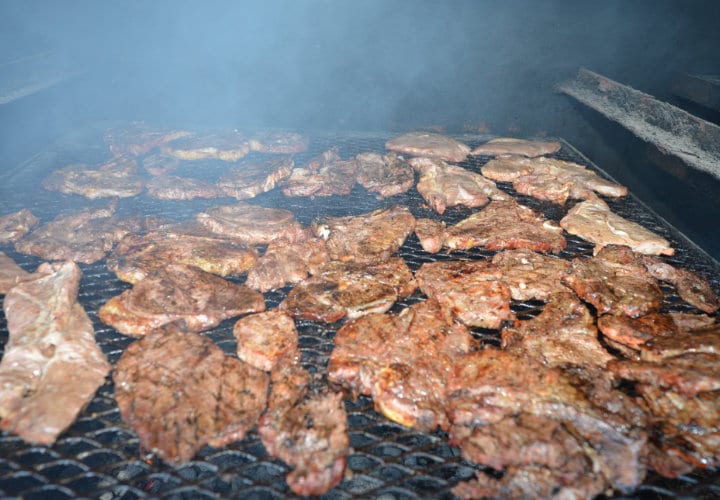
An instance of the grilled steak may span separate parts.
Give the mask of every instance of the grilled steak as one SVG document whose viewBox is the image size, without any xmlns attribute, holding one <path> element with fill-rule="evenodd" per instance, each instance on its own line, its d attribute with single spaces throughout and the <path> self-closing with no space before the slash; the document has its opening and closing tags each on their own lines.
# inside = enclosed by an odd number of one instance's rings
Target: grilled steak
<svg viewBox="0 0 720 500">
<path fill-rule="evenodd" d="M 243 202 L 239 202 L 235 205 L 217 206 L 199 214 L 195 217 L 199 223 L 217 234 L 227 238 L 237 239 L 249 244 L 264 243 L 269 243 L 275 240 L 283 240 L 293 242 L 304 241 L 307 237 L 306 230 L 300 223 L 296 221 L 293 213 L 287 210 L 261 207 Z"/>
<path fill-rule="evenodd" d="M 313 224 L 313 230 L 316 236 L 321 237 L 326 240 L 326 246 L 331 259 L 361 263 L 372 263 L 386 260 L 401 247 L 405 240 L 415 230 L 415 219 L 407 207 L 398 205 L 393 205 L 389 207 L 382 208 L 360 215 L 340 217 L 327 217 Z"/>
<path fill-rule="evenodd" d="M 104 139 L 109 148 L 110 152 L 116 155 L 127 154 L 135 156 L 141 156 L 155 148 L 183 137 L 189 136 L 190 132 L 178 130 L 163 130 L 151 127 L 141 122 L 132 122 L 129 126 L 118 129 L 110 129 L 105 132 Z"/>
<path fill-rule="evenodd" d="M 510 307 L 511 290 L 502 281 L 502 272 L 492 264 L 484 261 L 440 261 L 438 262 L 424 263 L 416 273 L 416 278 L 421 289 L 427 296 L 438 301 L 448 322 L 457 320 L 466 325 L 495 329 L 500 327 L 503 321 L 514 319 Z"/>
<path fill-rule="evenodd" d="M 288 154 L 300 153 L 307 150 L 309 143 L 308 137 L 298 133 L 283 131 L 270 131 L 258 133 L 252 136 L 248 142 L 249 150 L 263 153 Z"/>
<path fill-rule="evenodd" d="M 635 253 L 627 247 L 616 245 L 605 246 L 596 256 L 589 258 L 576 257 L 562 278 L 562 282 L 574 290 L 581 298 L 594 306 L 598 314 L 624 314 L 628 316 L 635 317 L 659 310 L 663 299 L 663 294 L 655 279 L 647 271 Z"/>
<path fill-rule="evenodd" d="M 464 160 L 470 151 L 468 146 L 454 139 L 437 133 L 421 132 L 410 132 L 387 141 L 385 145 L 386 149 L 415 156 L 420 156 L 445 160 L 453 162 L 460 162 Z"/>
<path fill-rule="evenodd" d="M 124 334 L 132 336 L 142 336 L 163 325 L 180 320 L 188 330 L 197 332 L 212 328 L 225 319 L 244 314 L 264 311 L 265 307 L 264 299 L 262 295 L 242 285 L 232 283 L 214 275 L 193 267 L 171 264 L 160 270 L 153 271 L 131 289 L 108 300 L 99 310 L 99 316 L 102 321 Z"/>
<path fill-rule="evenodd" d="M 111 368 L 95 340 L 93 326 L 84 309 L 76 301 L 81 274 L 77 265 L 71 262 L 39 265 L 37 271 L 7 292 L 3 305 L 8 324 L 9 336 L 0 365 L 0 427 L 19 436 L 26 442 L 49 445 L 53 443 L 59 435 L 72 424 L 79 413 L 92 399 L 98 387 L 102 385 Z"/>
<path fill-rule="evenodd" d="M 662 362 L 664 360 L 685 354 L 696 353 L 706 353 L 713 354 L 720 357 L 720 324 L 711 324 L 711 325 L 689 331 L 683 330 L 676 334 L 671 336 L 661 336 L 653 339 L 645 343 L 641 349 L 641 359 L 648 361 Z"/>
<path fill-rule="evenodd" d="M 720 306 L 720 301 L 709 283 L 702 277 L 686 269 L 676 268 L 657 257 L 649 256 L 644 256 L 640 259 L 650 274 L 659 280 L 667 282 L 673 285 L 676 289 L 679 296 L 688 303 L 707 313 L 714 313 Z"/>
<path fill-rule="evenodd" d="M 296 242 L 276 241 L 270 243 L 265 252 L 249 270 L 245 284 L 251 288 L 264 292 L 284 287 L 289 284 L 299 283 L 306 279 L 309 274 L 316 274 L 320 266 L 326 262 L 328 258 L 323 240 L 316 238 L 308 238 L 307 241 Z"/>
<path fill-rule="evenodd" d="M 147 182 L 148 196 L 163 200 L 189 200 L 197 198 L 214 198 L 223 196 L 221 190 L 213 183 L 199 179 L 184 177 L 163 175 L 157 176 Z"/>
<path fill-rule="evenodd" d="M 293 320 L 281 311 L 273 310 L 249 315 L 238 320 L 235 324 L 233 330 L 234 335 L 237 340 L 237 354 L 241 360 L 261 370 L 269 371 L 273 370 L 279 361 L 284 358 L 288 358 L 299 354 L 298 347 L 298 334 Z"/>
<path fill-rule="evenodd" d="M 539 254 L 528 249 L 515 249 L 500 252 L 493 256 L 492 263 L 502 271 L 502 281 L 510 287 L 512 299 L 522 301 L 535 299 L 548 301 L 553 295 L 568 291 L 567 287 L 560 282 L 563 272 L 571 265 L 568 261 Z"/>
<path fill-rule="evenodd" d="M 639 359 L 639 349 L 647 342 L 655 338 L 676 335 L 679 331 L 678 326 L 670 315 L 653 312 L 636 318 L 632 318 L 624 315 L 605 314 L 598 318 L 597 323 L 598 328 L 602 333 L 607 343 L 632 359 Z"/>
<path fill-rule="evenodd" d="M 225 354 L 210 339 L 191 332 L 184 331 L 175 324 L 151 332 L 129 346 L 118 360 L 113 375 L 115 395 L 122 417 L 138 434 L 142 448 L 153 451 L 166 462 L 177 464 L 188 461 L 206 444 L 218 447 L 243 438 L 246 432 L 256 424 L 266 405 L 269 378 L 266 373 Z"/>
<path fill-rule="evenodd" d="M 482 246 L 490 250 L 497 250 L 523 248 L 545 253 L 559 253 L 566 247 L 566 241 L 562 234 L 562 230 L 554 222 L 547 220 L 530 208 L 519 204 L 513 200 L 507 201 L 492 201 L 481 210 L 447 229 L 445 235 L 444 247 L 454 250 L 459 250 Z"/>
<path fill-rule="evenodd" d="M 259 194 L 272 190 L 282 180 L 290 175 L 294 167 L 294 160 L 288 156 L 274 159 L 262 161 L 243 161 L 238 164 L 218 182 L 219 190 L 225 195 L 234 197 L 239 200 L 253 198 Z"/>
<path fill-rule="evenodd" d="M 336 149 L 332 149 L 312 159 L 302 167 L 294 169 L 291 174 L 283 183 L 282 191 L 286 196 L 293 197 L 316 196 L 347 195 L 351 193 L 356 181 L 357 163 L 356 159 L 348 160 L 341 160 Z"/>
<path fill-rule="evenodd" d="M 144 157 L 142 160 L 142 166 L 148 173 L 154 176 L 159 176 L 166 175 L 180 166 L 180 161 L 176 158 L 160 154 L 154 154 Z"/>
<path fill-rule="evenodd" d="M 361 153 L 356 156 L 357 168 L 357 182 L 370 192 L 378 193 L 381 198 L 392 196 L 406 192 L 414 185 L 415 181 L 413 169 L 404 159 L 400 158 L 394 153 L 383 155 L 376 153 Z"/>
<path fill-rule="evenodd" d="M 38 224 L 39 219 L 33 215 L 31 211 L 27 209 L 22 209 L 16 212 L 0 217 L 0 244 L 14 243 L 25 235 Z"/>
<path fill-rule="evenodd" d="M 376 264 L 357 264 L 332 261 L 321 266 L 313 277 L 299 284 L 288 293 L 287 298 L 279 305 L 282 310 L 294 317 L 327 322 L 335 322 L 345 317 L 353 318 L 372 313 L 387 311 L 397 299 L 411 294 L 417 286 L 412 273 L 403 259 L 395 257 Z"/>
<path fill-rule="evenodd" d="M 498 156 L 515 155 L 529 157 L 534 157 L 552 154 L 560 150 L 561 144 L 556 141 L 550 141 L 528 140 L 504 137 L 498 137 L 490 140 L 473 149 L 469 154 L 474 155 Z"/>
<path fill-rule="evenodd" d="M 137 161 L 129 156 L 117 156 L 93 168 L 84 164 L 71 165 L 55 171 L 41 182 L 44 188 L 53 191 L 59 191 L 65 194 L 78 194 L 90 199 L 109 197 L 132 197 L 141 193 L 144 185 L 143 181 L 137 174 Z"/>
<path fill-rule="evenodd" d="M 458 166 L 449 164 L 441 160 L 428 158 L 413 158 L 409 162 L 420 175 L 416 188 L 431 207 L 441 215 L 445 212 L 446 207 L 461 205 L 473 208 L 486 205 L 490 199 L 499 200 L 509 200 L 510 196 L 497 188 L 494 182 L 477 173 L 470 171 Z"/>
<path fill-rule="evenodd" d="M 598 198 L 593 198 L 576 204 L 560 222 L 560 226 L 569 233 L 580 237 L 595 244 L 594 252 L 597 254 L 604 246 L 612 244 L 627 245 L 637 252 L 645 254 L 658 255 L 658 254 L 671 255 L 675 252 L 669 245 L 668 241 L 638 224 L 627 220 L 612 212 L 606 203 Z"/>
<path fill-rule="evenodd" d="M 692 397 L 701 392 L 716 391 L 720 388 L 720 357 L 716 349 L 715 353 L 705 352 L 689 352 L 647 361 L 622 360 L 608 363 L 608 369 L 618 377 L 633 381 L 662 387 L 687 397 Z M 717 337 L 717 331 L 712 333 Z M 716 342 L 713 347 L 718 347 Z"/>
<path fill-rule="evenodd" d="M 241 133 L 235 130 L 221 131 L 190 135 L 174 141 L 170 144 L 164 146 L 160 149 L 163 154 L 183 160 L 217 159 L 225 161 L 235 161 L 239 160 L 248 154 L 250 150 L 247 138 Z"/>
<path fill-rule="evenodd" d="M 415 234 L 424 250 L 429 253 L 437 253 L 442 249 L 445 238 L 446 226 L 444 222 L 426 218 L 416 218 Z"/>
<path fill-rule="evenodd" d="M 405 425 L 427 431 L 440 427 L 447 430 L 449 424 L 446 413 L 446 385 L 455 360 L 462 353 L 468 352 L 473 342 L 471 335 L 464 326 L 446 321 L 439 305 L 433 300 L 426 300 L 407 308 L 399 314 L 373 314 L 345 323 L 335 334 L 335 346 L 329 360 L 327 372 L 330 381 L 341 385 L 355 394 L 364 394 L 372 396 L 376 409 L 390 419 Z"/>
<path fill-rule="evenodd" d="M 6 255 L 2 252 L 0 252 L 0 295 L 4 295 L 15 285 L 31 276 L 29 273 L 16 264 L 14 260 Z"/>
</svg>

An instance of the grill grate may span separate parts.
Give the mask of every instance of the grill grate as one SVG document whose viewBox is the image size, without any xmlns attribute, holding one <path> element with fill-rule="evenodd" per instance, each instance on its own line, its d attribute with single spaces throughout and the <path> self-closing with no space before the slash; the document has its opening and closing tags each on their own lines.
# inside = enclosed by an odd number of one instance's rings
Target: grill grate
<svg viewBox="0 0 720 500">
<path fill-rule="evenodd" d="M 280 461 L 268 456 L 254 431 L 243 440 L 220 448 L 204 447 L 191 462 L 174 468 L 149 455 L 140 456 L 137 435 L 123 424 L 113 397 L 113 384 L 109 379 L 77 420 L 52 447 L 30 446 L 11 434 L 0 433 L 0 495 L 39 498 L 91 497 L 126 499 L 146 497 L 201 498 L 233 497 L 252 498 L 285 498 L 292 495 L 284 481 L 288 468 Z M 472 477 L 477 466 L 460 458 L 458 449 L 450 446 L 443 432 L 423 433 L 395 424 L 375 412 L 370 398 L 346 401 L 352 451 L 347 460 L 348 475 L 342 483 L 324 496 L 333 499 L 378 497 L 389 498 L 451 498 L 450 489 L 458 482 Z M 62 146 L 43 152 L 17 170 L 4 175 L 1 214 L 27 207 L 45 223 L 60 214 L 106 203 L 46 192 L 39 181 L 53 169 L 81 161 L 99 161 L 106 155 L 98 137 L 90 137 L 69 149 Z M 278 189 L 254 198 L 251 203 L 290 209 L 304 225 L 320 216 L 360 214 L 391 203 L 406 204 L 416 216 L 440 218 L 425 206 L 416 190 L 381 201 L 358 186 L 348 197 L 286 198 Z M 99 322 L 97 310 L 109 298 L 130 287 L 107 270 L 103 262 L 81 266 L 84 274 L 78 298 L 94 323 L 97 341 L 113 365 L 132 340 Z M 631 196 L 608 202 L 614 211 L 666 237 L 677 250 L 671 262 L 704 275 L 720 291 L 720 266 Z M 651 473 L 632 498 L 714 497 L 720 495 L 720 474 L 712 468 L 670 481 Z M 233 199 L 168 202 L 141 196 L 119 201 L 118 214 L 160 215 L 181 221 L 212 205 L 232 203 Z M 304 365 L 313 372 L 324 372 L 338 326 L 302 320 L 297 322 Z M 297 165 L 333 145 L 339 146 L 343 159 L 365 151 L 383 151 L 387 134 L 319 134 L 314 134 L 310 151 L 296 156 Z M 425 262 L 443 259 L 486 259 L 495 253 L 482 249 L 432 255 L 425 253 L 413 235 L 398 252 L 415 271 Z M 232 332 L 234 318 L 205 333 L 229 355 L 235 355 L 236 344 Z M 558 221 L 567 209 L 516 194 L 510 184 L 498 184 L 525 204 Z M 177 174 L 216 179 L 226 166 L 219 162 L 189 163 Z M 561 255 L 566 258 L 592 254 L 592 245 L 568 234 L 568 247 Z M 693 311 L 669 287 L 665 287 L 664 311 Z M 542 302 L 526 301 L 511 306 L 521 319 L 530 319 L 542 310 Z M 35 270 L 41 259 L 17 253 L 10 247 L 0 247 L 26 270 Z M 557 157 L 596 167 L 565 142 Z M 451 208 L 442 217 L 449 225 L 470 215 L 470 209 Z M 476 329 L 473 333 L 486 343 L 499 344 L 499 331 Z M 265 294 L 268 309 L 276 307 L 287 294 L 288 288 Z M 392 307 L 395 312 L 424 298 L 419 291 Z M 0 351 L 8 338 L 6 317 L 0 312 Z M 476 172 L 489 158 L 475 157 L 461 164 Z M 473 146 L 486 138 L 465 136 L 460 138 Z"/>
</svg>

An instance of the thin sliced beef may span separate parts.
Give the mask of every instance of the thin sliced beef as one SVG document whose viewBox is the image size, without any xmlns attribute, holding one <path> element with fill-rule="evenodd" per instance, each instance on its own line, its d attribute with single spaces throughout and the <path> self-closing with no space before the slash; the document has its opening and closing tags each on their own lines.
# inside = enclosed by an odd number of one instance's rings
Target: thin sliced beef
<svg viewBox="0 0 720 500">
<path fill-rule="evenodd" d="M 197 198 L 212 198 L 221 197 L 223 194 L 216 184 L 211 182 L 194 178 L 164 175 L 157 176 L 147 182 L 147 186 L 148 196 L 163 200 L 189 200 Z"/>
<path fill-rule="evenodd" d="M 52 172 L 50 176 L 43 180 L 42 184 L 45 189 L 52 191 L 58 191 L 65 194 L 78 194 L 90 199 L 113 197 L 123 198 L 136 196 L 142 192 L 145 183 L 137 174 L 137 161 L 129 156 L 117 156 L 97 166 L 90 166 L 83 164 L 72 165 Z"/>
<path fill-rule="evenodd" d="M 376 193 L 383 198 L 403 193 L 407 191 L 413 186 L 415 181 L 413 168 L 407 162 L 394 153 L 383 155 L 376 153 L 361 153 L 356 156 L 357 168 L 357 182 L 370 192 Z"/>
<path fill-rule="evenodd" d="M 218 235 L 228 238 L 239 240 L 249 244 L 256 244 L 269 243 L 276 240 L 282 240 L 294 242 L 304 241 L 307 237 L 306 229 L 295 218 L 294 214 L 288 210 L 262 207 L 239 201 L 236 205 L 216 206 L 196 215 L 196 219 L 199 223 Z"/>
<path fill-rule="evenodd" d="M 560 150 L 561 144 L 556 141 L 529 140 L 505 137 L 499 137 L 490 140 L 473 149 L 470 154 L 475 155 L 497 156 L 514 155 L 529 157 L 534 157 L 552 154 Z"/>
<path fill-rule="evenodd" d="M 411 132 L 388 140 L 385 145 L 386 149 L 400 153 L 405 153 L 414 156 L 420 156 L 445 160 L 453 162 L 459 162 L 464 160 L 470 152 L 470 148 L 465 144 L 446 136 L 440 134 L 427 132 Z"/>
<path fill-rule="evenodd" d="M 640 259 L 651 275 L 660 280 L 672 284 L 676 289 L 679 296 L 688 303 L 707 313 L 714 313 L 720 306 L 720 300 L 710 285 L 707 280 L 697 274 L 685 269 L 675 267 L 663 261 L 658 257 L 644 256 Z"/>
<path fill-rule="evenodd" d="M 240 132 L 236 130 L 223 130 L 211 132 L 188 135 L 162 147 L 161 150 L 163 154 L 183 160 L 192 160 L 215 159 L 226 161 L 238 161 L 251 151 L 246 137 Z"/>
<path fill-rule="evenodd" d="M 273 310 L 249 315 L 238 320 L 233 327 L 233 333 L 237 341 L 237 352 L 239 359 L 259 369 L 267 371 L 272 371 L 280 360 L 298 354 L 298 335 L 293 319 L 281 311 Z"/>
<path fill-rule="evenodd" d="M 302 282 L 311 274 L 317 274 L 319 269 L 328 259 L 324 241 L 318 238 L 308 238 L 307 241 L 296 242 L 278 241 L 271 242 L 264 253 L 248 272 L 245 286 L 264 292 L 284 287 L 289 284 L 294 284 Z"/>
<path fill-rule="evenodd" d="M 0 295 L 4 295 L 12 288 L 20 282 L 31 276 L 32 275 L 16 264 L 14 260 L 0 251 Z"/>
<path fill-rule="evenodd" d="M 92 324 L 84 309 L 76 302 L 82 271 L 72 262 L 39 265 L 37 271 L 9 290 L 3 304 L 8 326 L 9 336 L 0 365 L 0 427 L 4 430 L 16 434 L 29 443 L 49 445 L 74 422 L 77 416 L 91 400 L 99 386 L 103 384 L 111 366 L 96 343 Z"/>
<path fill-rule="evenodd" d="M 295 164 L 291 157 L 282 157 L 261 161 L 249 161 L 245 160 L 234 166 L 230 172 L 221 178 L 218 183 L 218 188 L 224 195 L 231 196 L 239 200 L 253 198 L 259 194 L 272 190 L 280 182 L 291 174 Z"/>
<path fill-rule="evenodd" d="M 293 154 L 303 152 L 307 150 L 309 143 L 309 137 L 295 132 L 285 131 L 266 131 L 254 134 L 249 140 L 248 143 L 250 150 L 262 153 L 283 154 Z"/>
<path fill-rule="evenodd" d="M 107 130 L 104 135 L 104 141 L 108 145 L 110 152 L 116 155 L 125 154 L 136 156 L 140 156 L 162 145 L 190 135 L 190 132 L 179 130 L 165 130 L 158 128 L 149 126 L 142 122 L 132 122 L 126 126 Z"/>
<path fill-rule="evenodd" d="M 543 255 L 526 249 L 514 249 L 501 251 L 493 256 L 492 263 L 502 271 L 502 281 L 509 286 L 513 300 L 523 301 L 534 299 L 546 301 L 556 294 L 561 294 L 569 289 L 561 283 L 563 272 L 571 265 L 567 260 Z"/>
<path fill-rule="evenodd" d="M 38 224 L 39 219 L 33 215 L 29 209 L 21 209 L 19 211 L 0 217 L 0 244 L 14 243 L 28 233 Z"/>
<path fill-rule="evenodd" d="M 255 426 L 266 406 L 269 378 L 266 373 L 225 354 L 208 338 L 183 330 L 175 324 L 151 332 L 129 346 L 118 360 L 113 375 L 116 399 L 123 419 L 137 432 L 142 448 L 156 453 L 162 459 L 172 464 L 187 462 L 206 444 L 217 447 L 242 439 L 247 431 Z"/>
</svg>

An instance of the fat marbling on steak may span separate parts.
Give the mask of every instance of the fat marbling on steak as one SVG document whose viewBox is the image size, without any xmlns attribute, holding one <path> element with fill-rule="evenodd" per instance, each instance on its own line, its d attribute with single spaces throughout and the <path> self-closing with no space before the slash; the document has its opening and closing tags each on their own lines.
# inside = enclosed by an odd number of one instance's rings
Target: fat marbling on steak
<svg viewBox="0 0 720 500">
<path fill-rule="evenodd" d="M 233 333 L 237 341 L 237 352 L 239 359 L 261 370 L 268 371 L 274 370 L 280 360 L 299 355 L 298 346 L 298 333 L 292 318 L 279 310 L 271 310 L 248 315 L 238 320 L 233 327 Z"/>
<path fill-rule="evenodd" d="M 16 212 L 0 217 L 0 244 L 4 244 L 13 243 L 24 236 L 39 223 L 39 219 L 33 215 L 29 209 L 24 208 Z"/>
<path fill-rule="evenodd" d="M 405 153 L 414 156 L 420 156 L 445 160 L 452 162 L 461 162 L 466 158 L 470 151 L 469 147 L 461 142 L 441 134 L 426 132 L 411 132 L 386 141 L 385 145 L 386 149 L 400 153 Z"/>
<path fill-rule="evenodd" d="M 394 153 L 383 155 L 371 152 L 358 154 L 356 158 L 357 166 L 357 182 L 370 192 L 376 193 L 383 198 L 403 193 L 407 191 L 413 186 L 415 181 L 413 168 L 407 162 Z"/>
<path fill-rule="evenodd" d="M 215 159 L 226 161 L 235 161 L 239 160 L 248 154 L 250 149 L 247 139 L 241 132 L 234 130 L 222 130 L 212 132 L 192 134 L 181 138 L 163 146 L 160 151 L 165 155 L 174 157 L 183 160 L 192 160 Z"/>
<path fill-rule="evenodd" d="M 474 155 L 498 156 L 515 155 L 529 157 L 534 157 L 552 154 L 560 150 L 561 144 L 556 141 L 529 140 L 505 137 L 499 137 L 490 140 L 474 148 L 469 154 Z"/>
<path fill-rule="evenodd" d="M 277 240 L 269 243 L 265 252 L 249 270 L 246 278 L 245 285 L 257 290 L 264 292 L 284 287 L 289 284 L 294 284 L 302 282 L 311 274 L 317 274 L 320 268 L 328 259 L 325 243 L 321 238 L 308 237 L 307 241 L 292 242 L 281 240 Z"/>
<path fill-rule="evenodd" d="M 37 271 L 9 290 L 4 300 L 3 306 L 7 320 L 9 336 L 0 365 L 0 427 L 19 436 L 27 443 L 51 445 L 63 431 L 68 428 L 93 397 L 98 387 L 102 385 L 111 368 L 100 348 L 96 343 L 92 324 L 85 311 L 76 301 L 82 272 L 74 262 L 40 264 Z"/>
<path fill-rule="evenodd" d="M 117 362 L 113 375 L 115 386 L 115 397 L 123 419 L 137 432 L 142 449 L 155 452 L 160 458 L 172 464 L 187 462 L 206 444 L 217 447 L 242 439 L 247 431 L 255 425 L 266 406 L 269 378 L 266 373 L 227 355 L 208 338 L 182 330 L 176 323 L 153 331 L 127 348 Z"/>
<path fill-rule="evenodd" d="M 260 161 L 252 161 L 244 160 L 237 164 L 224 176 L 218 182 L 219 189 L 225 195 L 233 197 L 239 200 L 252 198 L 260 194 L 274 189 L 277 184 L 292 173 L 294 166 L 294 160 L 290 157 L 283 157 Z"/>
<path fill-rule="evenodd" d="M 293 154 L 303 152 L 307 150 L 309 143 L 309 138 L 303 134 L 287 131 L 266 131 L 257 133 L 252 135 L 248 142 L 250 150 L 262 153 L 285 154 Z"/>
<path fill-rule="evenodd" d="M 43 180 L 42 184 L 45 189 L 53 191 L 58 191 L 65 194 L 78 194 L 90 199 L 113 197 L 123 198 L 136 196 L 142 192 L 145 183 L 137 174 L 137 161 L 129 156 L 120 155 L 94 167 L 83 164 L 77 164 L 56 170 L 48 177 Z"/>
<path fill-rule="evenodd" d="M 293 213 L 284 209 L 267 208 L 239 201 L 238 204 L 212 207 L 205 212 L 197 213 L 196 219 L 200 224 L 219 236 L 239 240 L 249 244 L 256 244 L 269 243 L 276 240 L 295 242 L 304 241 L 307 237 L 307 229 L 297 222 Z"/>
<path fill-rule="evenodd" d="M 185 177 L 165 175 L 158 175 L 147 182 L 146 186 L 149 197 L 164 200 L 189 200 L 197 198 L 215 198 L 223 196 L 221 189 L 214 183 L 200 179 Z"/>
<path fill-rule="evenodd" d="M 108 146 L 111 153 L 115 155 L 128 154 L 135 156 L 140 156 L 145 154 L 153 149 L 183 137 L 189 136 L 191 132 L 180 130 L 165 130 L 149 126 L 142 122 L 132 122 L 128 125 L 123 127 L 109 129 L 105 132 L 104 137 L 105 142 Z"/>
</svg>

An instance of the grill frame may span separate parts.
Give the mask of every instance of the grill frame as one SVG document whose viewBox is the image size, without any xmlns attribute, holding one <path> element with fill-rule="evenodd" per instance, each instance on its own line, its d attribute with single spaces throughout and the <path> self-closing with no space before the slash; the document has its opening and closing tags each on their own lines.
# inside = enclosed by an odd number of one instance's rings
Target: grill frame
<svg viewBox="0 0 720 500">
<path fill-rule="evenodd" d="M 276 498 L 293 497 L 283 479 L 289 467 L 266 454 L 254 429 L 243 440 L 220 448 L 205 447 L 191 462 L 174 468 L 139 450 L 137 435 L 123 424 L 113 397 L 113 384 L 109 378 L 77 420 L 51 447 L 27 445 L 15 436 L 0 432 L 0 495 L 32 498 L 47 495 L 62 497 L 138 498 L 146 496 Z M 462 459 L 457 448 L 449 446 L 445 432 L 422 433 L 391 422 L 374 411 L 371 399 L 362 397 L 347 402 L 352 452 L 348 458 L 348 477 L 324 498 L 364 498 L 388 494 L 395 498 L 451 498 L 450 488 L 481 468 Z M 39 181 L 53 169 L 72 163 L 101 161 L 108 156 L 101 139 L 101 127 L 95 126 L 62 139 L 14 170 L 6 171 L 2 179 L 0 215 L 29 207 L 44 223 L 61 214 L 106 204 L 108 200 L 93 200 L 44 191 Z M 304 225 L 321 216 L 360 214 L 395 202 L 408 205 L 416 217 L 428 217 L 454 223 L 473 213 L 464 207 L 450 208 L 442 217 L 427 208 L 416 190 L 381 201 L 358 185 L 349 197 L 285 198 L 278 188 L 246 202 L 291 209 Z M 606 200 L 613 211 L 654 231 L 669 240 L 677 253 L 667 261 L 706 276 L 716 291 L 720 291 L 720 265 L 631 194 L 619 200 Z M 132 339 L 99 322 L 97 311 L 108 298 L 130 288 L 106 269 L 103 261 L 90 265 L 80 265 L 83 273 L 78 299 L 92 320 L 99 344 L 113 366 Z M 670 481 L 651 472 L 643 485 L 631 494 L 635 498 L 665 498 L 720 495 L 720 475 L 716 469 L 706 469 Z M 343 159 L 365 151 L 381 151 L 390 133 L 352 133 L 308 132 L 311 142 L 308 152 L 296 155 L 296 165 L 336 144 Z M 167 202 L 141 195 L 118 201 L 118 215 L 146 214 L 185 218 L 210 206 L 234 203 L 232 198 Z M 342 322 L 333 325 L 301 320 L 297 322 L 304 365 L 313 372 L 323 371 L 331 351 L 333 335 Z M 445 259 L 487 259 L 495 253 L 481 248 L 433 255 L 425 253 L 413 235 L 398 252 L 415 272 L 423 263 Z M 235 356 L 234 318 L 203 334 L 214 340 L 227 354 Z M 556 222 L 568 209 L 516 194 L 510 184 L 498 183 L 499 187 Z M 227 165 L 221 162 L 189 162 L 178 174 L 215 180 Z M 584 164 L 605 177 L 610 177 L 562 138 L 562 148 L 554 157 Z M 568 248 L 560 255 L 565 258 L 591 254 L 593 245 L 566 233 Z M 666 297 L 662 311 L 695 311 L 678 298 L 671 287 L 662 285 Z M 34 270 L 42 259 L 17 253 L 9 246 L 0 244 L 0 249 L 29 271 Z M 528 319 L 543 310 L 540 302 L 512 303 L 520 319 Z M 267 309 L 276 307 L 290 288 L 265 293 Z M 485 342 L 498 345 L 499 332 L 474 329 L 473 334 Z M 460 165 L 477 172 L 489 157 L 471 157 Z M 420 291 L 392 306 L 395 312 L 424 298 Z M 491 137 L 479 135 L 455 136 L 472 147 Z M 8 334 L 5 314 L 0 312 L 0 348 L 5 346 Z M 232 279 L 242 283 L 244 275 Z"/>
</svg>

